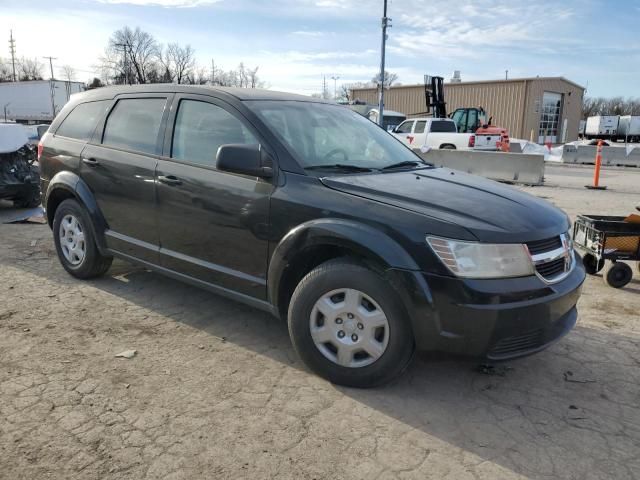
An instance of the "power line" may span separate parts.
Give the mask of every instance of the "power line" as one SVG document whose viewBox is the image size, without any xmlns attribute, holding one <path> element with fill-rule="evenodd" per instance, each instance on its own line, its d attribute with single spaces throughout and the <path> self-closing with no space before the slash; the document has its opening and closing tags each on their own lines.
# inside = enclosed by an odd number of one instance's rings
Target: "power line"
<svg viewBox="0 0 640 480">
<path fill-rule="evenodd" d="M 382 28 L 381 55 L 380 76 L 379 113 L 378 124 L 383 127 L 384 92 L 385 70 L 385 52 L 387 35 L 386 31 L 388 27 L 391 27 L 390 23 L 391 19 L 387 17 L 387 0 L 384 0 L 384 4 L 383 15 L 381 24 Z"/>
<path fill-rule="evenodd" d="M 48 59 L 50 64 L 51 80 L 52 80 L 56 79 L 54 77 L 53 64 L 52 62 L 53 60 L 57 60 L 57 57 L 45 56 L 44 56 L 41 58 Z"/>
<path fill-rule="evenodd" d="M 10 30 L 9 49 L 11 55 L 11 59 L 13 75 L 13 81 L 16 82 L 16 78 L 15 59 L 15 41 L 12 35 L 12 30 Z"/>
<path fill-rule="evenodd" d="M 124 71 L 125 79 L 125 84 L 131 84 L 130 79 L 129 63 L 127 53 L 128 47 L 131 52 L 131 46 L 127 43 L 117 43 L 113 45 L 118 49 L 122 48 L 123 54 Z"/>
</svg>

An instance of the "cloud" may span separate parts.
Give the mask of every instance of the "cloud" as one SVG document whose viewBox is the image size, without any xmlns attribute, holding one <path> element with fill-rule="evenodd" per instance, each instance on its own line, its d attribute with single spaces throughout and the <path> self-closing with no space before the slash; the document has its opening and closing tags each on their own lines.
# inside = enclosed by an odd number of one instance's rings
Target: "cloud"
<svg viewBox="0 0 640 480">
<path fill-rule="evenodd" d="M 330 32 L 316 31 L 306 31 L 302 30 L 304 31 L 298 31 L 290 32 L 294 35 L 306 36 L 311 37 L 318 37 L 323 36 L 329 33 Z"/>
<path fill-rule="evenodd" d="M 169 8 L 187 8 L 210 5 L 221 1 L 223 0 L 97 0 L 98 2 L 106 4 L 126 4 L 140 6 L 151 6 Z"/>
</svg>

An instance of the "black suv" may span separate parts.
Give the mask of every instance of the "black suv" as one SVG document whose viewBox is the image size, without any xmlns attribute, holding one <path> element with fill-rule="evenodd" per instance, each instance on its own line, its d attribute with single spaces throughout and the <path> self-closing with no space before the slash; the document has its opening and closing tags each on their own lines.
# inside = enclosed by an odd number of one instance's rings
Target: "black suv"
<svg viewBox="0 0 640 480">
<path fill-rule="evenodd" d="M 42 140 L 40 161 L 44 202 L 61 264 L 71 275 L 88 279 L 105 273 L 116 256 L 268 311 L 286 320 L 296 352 L 310 368 L 333 382 L 360 387 L 382 384 L 399 375 L 407 366 L 416 348 L 460 353 L 497 361 L 537 352 L 566 334 L 577 322 L 576 306 L 585 274 L 571 245 L 568 216 L 549 203 L 486 179 L 429 165 L 374 123 L 344 107 L 301 96 L 261 90 L 168 85 L 101 88 L 72 97 Z"/>
</svg>

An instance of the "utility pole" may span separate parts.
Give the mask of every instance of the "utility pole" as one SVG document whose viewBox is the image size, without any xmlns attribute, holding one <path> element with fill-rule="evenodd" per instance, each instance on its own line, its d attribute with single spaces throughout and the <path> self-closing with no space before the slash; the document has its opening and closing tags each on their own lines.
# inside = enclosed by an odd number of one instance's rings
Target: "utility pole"
<svg viewBox="0 0 640 480">
<path fill-rule="evenodd" d="M 50 66 L 51 80 L 54 80 L 54 74 L 52 61 L 55 60 L 57 60 L 57 57 L 45 56 L 41 57 L 49 60 Z"/>
<path fill-rule="evenodd" d="M 12 35 L 12 30 L 10 30 L 9 50 L 10 50 L 11 57 L 12 63 L 13 81 L 16 82 L 17 80 L 16 76 L 15 61 L 15 41 Z"/>
<path fill-rule="evenodd" d="M 215 85 L 215 68 L 214 59 L 211 59 L 211 84 L 214 85 Z"/>
<path fill-rule="evenodd" d="M 386 31 L 388 27 L 391 27 L 390 22 L 391 19 L 387 17 L 387 0 L 384 0 L 384 7 L 382 20 L 381 24 L 382 28 L 381 53 L 380 74 L 379 112 L 378 124 L 383 127 L 384 92 L 385 68 L 385 52 L 387 35 Z"/>
<path fill-rule="evenodd" d="M 340 77 L 336 75 L 335 75 L 330 78 L 334 80 L 334 101 L 337 97 L 337 86 L 336 88 L 337 83 L 336 83 L 337 81 Z"/>
<path fill-rule="evenodd" d="M 50 83 L 50 92 L 52 111 L 53 116 L 54 118 L 56 114 L 55 97 L 55 93 L 54 76 L 52 60 L 57 59 L 56 57 L 47 56 L 43 56 L 44 59 L 48 59 L 50 64 L 50 70 L 51 74 Z"/>
<path fill-rule="evenodd" d="M 123 51 L 123 59 L 124 77 L 125 75 L 124 82 L 126 84 L 130 84 L 130 79 L 129 64 L 127 54 L 127 47 L 130 46 L 126 43 L 116 43 L 118 44 L 114 44 L 114 46 L 122 49 Z"/>
<path fill-rule="evenodd" d="M 326 81 L 326 77 L 323 73 L 322 95 L 322 99 L 327 99 L 327 94 Z"/>
</svg>

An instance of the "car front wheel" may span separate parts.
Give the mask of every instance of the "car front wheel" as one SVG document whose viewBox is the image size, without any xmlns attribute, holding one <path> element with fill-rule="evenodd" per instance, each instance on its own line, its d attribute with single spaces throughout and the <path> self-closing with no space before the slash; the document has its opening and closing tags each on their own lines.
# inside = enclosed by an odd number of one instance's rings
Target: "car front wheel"
<svg viewBox="0 0 640 480">
<path fill-rule="evenodd" d="M 296 289 L 292 297 L 288 314 L 289 330 L 294 348 L 303 361 L 315 372 L 334 383 L 354 387 L 372 387 L 386 383 L 398 377 L 410 363 L 414 349 L 413 337 L 405 309 L 398 294 L 388 281 L 375 271 L 346 259 L 338 259 L 321 264 L 305 276 Z"/>
</svg>

